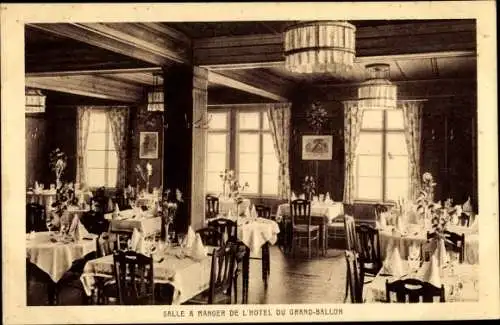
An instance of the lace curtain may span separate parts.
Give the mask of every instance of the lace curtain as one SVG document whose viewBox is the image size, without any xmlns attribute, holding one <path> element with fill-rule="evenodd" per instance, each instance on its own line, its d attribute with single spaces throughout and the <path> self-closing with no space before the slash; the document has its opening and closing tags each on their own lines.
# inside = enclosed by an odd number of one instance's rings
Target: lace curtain
<svg viewBox="0 0 500 325">
<path fill-rule="evenodd" d="M 419 193 L 420 183 L 420 154 L 421 132 L 421 119 L 423 102 L 419 101 L 402 101 L 401 103 L 403 114 L 405 133 L 405 138 L 407 146 L 410 174 L 408 191 L 408 198 L 414 200 Z"/>
<path fill-rule="evenodd" d="M 76 179 L 82 186 L 86 186 L 86 169 L 87 165 L 86 156 L 87 143 L 89 131 L 90 114 L 93 107 L 78 107 L 77 110 L 77 174 Z"/>
<path fill-rule="evenodd" d="M 106 110 L 106 114 L 111 127 L 112 135 L 118 158 L 117 179 L 116 188 L 123 188 L 126 186 L 127 168 L 127 140 L 129 117 L 129 109 L 126 107 L 111 107 Z"/>
<path fill-rule="evenodd" d="M 344 108 L 344 139 L 345 161 L 344 191 L 343 196 L 344 203 L 353 203 L 355 192 L 355 184 L 354 165 L 356 154 L 356 150 L 359 139 L 363 114 L 363 110 L 360 109 L 356 101 L 347 101 L 343 102 Z"/>
<path fill-rule="evenodd" d="M 269 125 L 273 140 L 274 147 L 279 164 L 278 195 L 283 199 L 289 198 L 290 190 L 289 152 L 289 138 L 290 130 L 291 108 L 291 103 L 277 103 L 268 105 L 268 114 Z"/>
</svg>

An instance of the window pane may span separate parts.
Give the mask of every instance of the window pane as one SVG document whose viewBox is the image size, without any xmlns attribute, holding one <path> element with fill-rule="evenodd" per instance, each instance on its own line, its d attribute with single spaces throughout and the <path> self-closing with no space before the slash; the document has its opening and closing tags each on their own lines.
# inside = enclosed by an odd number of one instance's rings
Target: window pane
<svg viewBox="0 0 500 325">
<path fill-rule="evenodd" d="M 105 159 L 106 151 L 89 151 L 91 150 L 87 151 L 87 164 L 88 168 L 105 168 Z"/>
<path fill-rule="evenodd" d="M 389 154 L 386 160 L 386 173 L 387 177 L 402 177 L 407 178 L 408 176 L 408 157 L 406 156 L 389 156 Z"/>
<path fill-rule="evenodd" d="M 357 154 L 382 155 L 382 133 L 362 132 L 360 134 L 359 142 L 357 148 Z"/>
<path fill-rule="evenodd" d="M 264 154 L 263 157 L 263 173 L 266 174 L 278 174 L 279 169 L 279 165 L 276 157 L 274 153 L 270 154 Z"/>
<path fill-rule="evenodd" d="M 224 153 L 226 152 L 227 144 L 227 134 L 221 134 L 209 133 L 208 135 L 207 152 L 217 152 Z"/>
<path fill-rule="evenodd" d="M 239 129 L 250 129 L 254 130 L 259 129 L 259 119 L 260 113 L 258 112 L 242 112 L 238 113 L 238 121 Z"/>
<path fill-rule="evenodd" d="M 362 127 L 364 129 L 382 129 L 383 125 L 383 111 L 381 110 L 366 110 L 363 112 Z"/>
<path fill-rule="evenodd" d="M 258 172 L 259 168 L 259 156 L 258 154 L 250 153 L 241 153 L 239 156 L 239 171 L 242 172 Z"/>
<path fill-rule="evenodd" d="M 257 134 L 240 134 L 239 137 L 239 152 L 254 153 L 258 153 L 259 151 L 259 135 Z"/>
<path fill-rule="evenodd" d="M 262 194 L 271 195 L 276 195 L 278 191 L 278 175 L 276 174 L 265 174 L 263 175 L 262 184 Z"/>
<path fill-rule="evenodd" d="M 382 179 L 374 177 L 358 177 L 358 184 L 357 189 L 358 195 L 356 196 L 360 199 L 381 200 L 382 198 Z"/>
<path fill-rule="evenodd" d="M 403 112 L 404 111 L 397 109 L 399 110 L 388 110 L 386 111 L 387 123 L 387 128 L 390 129 L 404 129 Z"/>
<path fill-rule="evenodd" d="M 117 173 L 117 169 L 108 169 L 108 181 L 105 185 L 109 187 L 115 187 L 116 185 Z"/>
<path fill-rule="evenodd" d="M 87 149 L 90 150 L 105 150 L 106 138 L 106 134 L 104 133 L 89 133 L 88 136 Z"/>
<path fill-rule="evenodd" d="M 103 169 L 96 169 L 88 168 L 87 171 L 87 181 L 89 186 L 104 186 L 105 184 L 105 173 L 104 175 L 105 170 Z"/>
<path fill-rule="evenodd" d="M 220 178 L 220 173 L 218 172 L 207 172 L 206 175 L 207 175 L 206 184 L 206 190 L 209 192 L 214 193 L 218 193 L 222 192 L 222 182 Z"/>
<path fill-rule="evenodd" d="M 110 168 L 117 168 L 118 166 L 118 159 L 116 151 L 112 150 L 108 151 L 108 165 L 105 167 Z"/>
<path fill-rule="evenodd" d="M 373 176 L 382 177 L 382 156 L 371 156 L 359 155 L 357 158 L 357 176 Z"/>
<path fill-rule="evenodd" d="M 271 134 L 263 134 L 263 152 L 266 153 L 275 153 L 274 145 Z"/>
<path fill-rule="evenodd" d="M 208 124 L 209 129 L 227 129 L 227 119 L 228 113 L 226 112 L 210 112 L 209 115 L 209 126 Z"/>
<path fill-rule="evenodd" d="M 265 130 L 269 130 L 269 121 L 268 116 L 266 112 L 264 112 L 263 115 L 263 125 L 262 129 Z"/>
<path fill-rule="evenodd" d="M 386 181 L 386 199 L 389 200 L 397 200 L 398 197 L 401 197 L 406 198 L 408 193 L 407 194 L 408 188 L 408 179 L 404 178 L 388 178 Z"/>
<path fill-rule="evenodd" d="M 89 132 L 105 132 L 106 122 L 106 116 L 105 112 L 101 111 L 94 111 L 90 113 L 89 128 Z"/>
<path fill-rule="evenodd" d="M 404 134 L 402 133 L 388 133 L 386 138 L 387 150 L 388 154 L 397 155 L 407 155 L 407 147 Z"/>
<path fill-rule="evenodd" d="M 226 154 L 224 153 L 207 153 L 206 170 L 209 171 L 220 173 L 220 172 L 225 170 L 226 168 Z"/>
<path fill-rule="evenodd" d="M 249 186 L 244 191 L 244 192 L 251 193 L 257 193 L 258 191 L 258 173 L 244 173 L 240 172 L 239 174 L 239 178 L 240 184 L 245 184 L 243 183 L 248 182 Z"/>
</svg>

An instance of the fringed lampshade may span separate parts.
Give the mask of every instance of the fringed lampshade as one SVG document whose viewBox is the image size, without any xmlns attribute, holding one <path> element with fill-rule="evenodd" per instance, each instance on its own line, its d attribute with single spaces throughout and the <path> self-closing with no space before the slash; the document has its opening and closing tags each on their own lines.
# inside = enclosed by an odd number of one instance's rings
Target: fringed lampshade
<svg viewBox="0 0 500 325">
<path fill-rule="evenodd" d="M 45 111 L 45 107 L 46 97 L 41 91 L 37 89 L 27 88 L 25 91 L 25 112 L 28 113 L 44 113 Z"/>
<path fill-rule="evenodd" d="M 285 58 L 285 66 L 289 71 L 299 73 L 329 73 L 334 74 L 340 77 L 346 77 L 352 68 L 355 56 L 355 26 L 349 23 L 340 21 L 311 21 L 297 24 L 288 28 L 285 32 L 284 42 Z"/>
<path fill-rule="evenodd" d="M 361 109 L 395 109 L 397 106 L 397 86 L 389 81 L 389 77 L 390 68 L 389 64 L 373 64 L 365 66 L 370 77 L 358 87 L 358 104 Z"/>
<path fill-rule="evenodd" d="M 164 111 L 164 93 L 161 80 L 161 76 L 158 74 L 154 74 L 153 77 L 153 86 L 152 90 L 148 92 L 148 103 L 147 110 L 150 111 Z"/>
</svg>

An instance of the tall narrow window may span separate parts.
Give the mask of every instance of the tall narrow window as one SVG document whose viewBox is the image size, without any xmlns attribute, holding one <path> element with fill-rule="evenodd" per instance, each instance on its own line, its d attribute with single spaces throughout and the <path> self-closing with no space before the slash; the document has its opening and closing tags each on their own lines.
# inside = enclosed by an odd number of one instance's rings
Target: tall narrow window
<svg viewBox="0 0 500 325">
<path fill-rule="evenodd" d="M 356 198 L 363 200 L 367 200 L 388 201 L 395 200 L 399 197 L 406 197 L 408 192 L 409 174 L 409 169 L 407 149 L 404 132 L 404 124 L 401 110 L 368 110 L 364 112 L 357 152 L 355 167 L 356 183 Z"/>
<path fill-rule="evenodd" d="M 87 165 L 87 181 L 90 186 L 101 186 L 112 187 L 116 186 L 118 162 L 117 155 L 112 135 L 111 127 L 106 115 L 105 111 L 96 110 L 91 112 L 90 116 L 88 142 L 86 151 Z"/>
<path fill-rule="evenodd" d="M 228 120 L 229 116 L 228 112 L 212 112 L 209 114 L 210 120 L 208 128 L 206 166 L 206 191 L 210 193 L 220 193 L 222 190 L 222 184 L 220 178 L 220 172 L 228 168 L 228 153 L 229 125 Z"/>
</svg>

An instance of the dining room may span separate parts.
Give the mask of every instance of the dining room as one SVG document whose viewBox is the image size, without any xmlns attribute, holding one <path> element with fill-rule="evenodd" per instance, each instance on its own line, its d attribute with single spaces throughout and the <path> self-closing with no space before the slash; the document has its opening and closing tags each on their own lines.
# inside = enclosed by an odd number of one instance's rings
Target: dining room
<svg viewBox="0 0 500 325">
<path fill-rule="evenodd" d="M 472 19 L 425 20 L 335 20 L 303 21 L 288 20 L 195 22 L 29 23 L 25 25 L 26 297 L 28 306 L 106 305 L 321 304 L 423 302 L 478 302 L 479 280 L 478 115 L 476 21 Z"/>
</svg>

